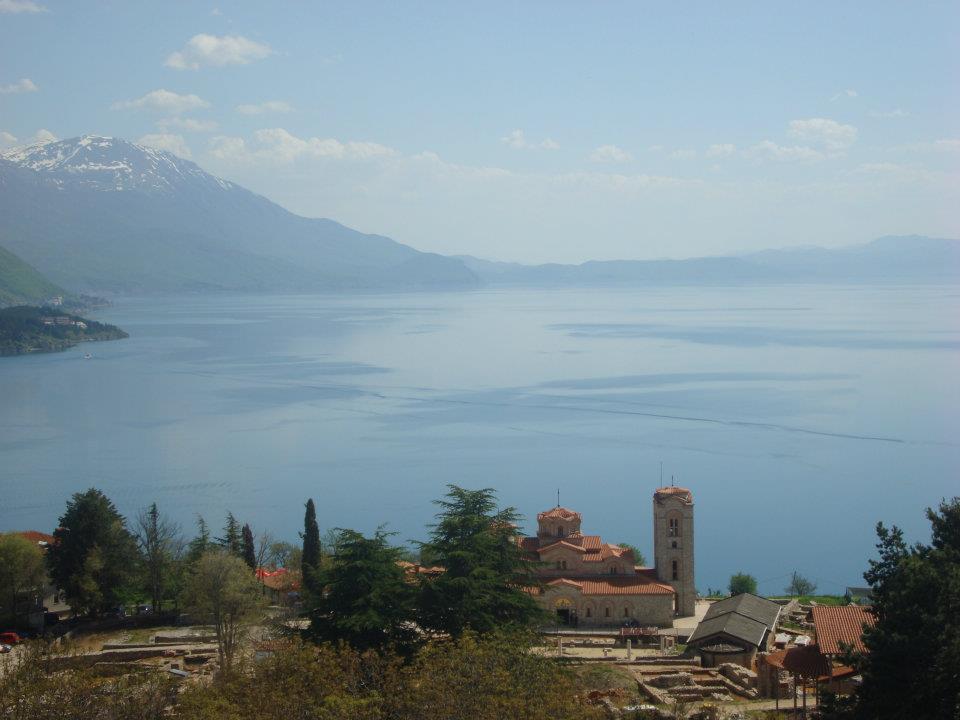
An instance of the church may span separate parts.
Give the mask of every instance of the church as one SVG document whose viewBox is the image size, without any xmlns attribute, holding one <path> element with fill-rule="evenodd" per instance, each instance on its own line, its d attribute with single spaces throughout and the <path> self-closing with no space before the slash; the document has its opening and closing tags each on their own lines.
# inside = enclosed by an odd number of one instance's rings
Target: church
<svg viewBox="0 0 960 720">
<path fill-rule="evenodd" d="M 657 489 L 653 495 L 654 568 L 637 566 L 632 550 L 603 541 L 599 535 L 584 535 L 581 530 L 581 513 L 559 506 L 538 514 L 537 536 L 522 538 L 522 547 L 531 559 L 538 561 L 542 587 L 536 591 L 539 602 L 562 623 L 582 627 L 619 627 L 625 624 L 671 627 L 674 617 L 693 616 L 696 600 L 694 576 L 693 500 L 691 490 L 671 486 Z"/>
</svg>

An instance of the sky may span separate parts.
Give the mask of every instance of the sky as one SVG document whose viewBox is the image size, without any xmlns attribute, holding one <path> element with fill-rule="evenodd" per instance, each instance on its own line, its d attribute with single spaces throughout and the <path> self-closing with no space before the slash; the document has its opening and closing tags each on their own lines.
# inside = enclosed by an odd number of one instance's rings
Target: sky
<svg viewBox="0 0 960 720">
<path fill-rule="evenodd" d="M 0 148 L 91 134 L 114 136 L 169 150 L 305 216 L 332 218 L 362 231 L 383 234 L 423 250 L 521 262 L 572 262 L 731 254 L 772 247 L 853 244 L 896 233 L 960 238 L 960 2 L 453 2 L 245 3 L 0 0 Z"/>
</svg>

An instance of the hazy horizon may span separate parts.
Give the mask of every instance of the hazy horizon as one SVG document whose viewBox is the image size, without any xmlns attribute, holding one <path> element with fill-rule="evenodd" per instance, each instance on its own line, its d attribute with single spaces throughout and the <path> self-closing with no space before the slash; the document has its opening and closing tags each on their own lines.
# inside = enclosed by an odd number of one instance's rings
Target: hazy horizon
<svg viewBox="0 0 960 720">
<path fill-rule="evenodd" d="M 77 6 L 66 2 L 0 2 L 0 148 L 86 134 L 114 136 L 168 150 L 306 217 L 328 217 L 361 231 L 385 235 L 424 251 L 529 263 L 731 255 L 769 248 L 854 245 L 889 235 L 960 236 L 959 105 L 955 91 L 958 6 L 948 3 L 871 5 L 868 13 L 821 4 L 801 8 L 544 4 L 490 4 L 475 8 L 365 3 L 346 8 L 185 5 L 161 19 L 144 6 Z"/>
</svg>

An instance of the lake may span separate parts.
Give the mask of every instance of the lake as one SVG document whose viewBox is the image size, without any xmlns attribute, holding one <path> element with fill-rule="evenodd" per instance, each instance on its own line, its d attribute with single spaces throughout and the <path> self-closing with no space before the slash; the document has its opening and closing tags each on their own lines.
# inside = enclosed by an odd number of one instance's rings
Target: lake
<svg viewBox="0 0 960 720">
<path fill-rule="evenodd" d="M 496 489 L 504 505 L 514 505 L 534 528 L 536 513 L 560 502 L 583 513 L 583 531 L 636 545 L 651 557 L 651 496 L 662 476 L 692 489 L 695 501 L 697 587 L 722 587 L 740 569 L 758 577 L 761 592 L 780 592 L 796 568 L 829 593 L 861 583 L 877 520 L 900 525 L 912 540 L 929 537 L 922 509 L 960 491 L 960 381 L 960 287 L 781 286 L 740 288 L 662 288 L 639 290 L 517 290 L 379 295 L 217 296 L 121 299 L 93 316 L 129 331 L 129 340 L 84 345 L 64 353 L 0 359 L 0 529 L 52 530 L 70 493 L 96 485 L 128 516 L 153 500 L 192 533 L 198 512 L 218 529 L 227 510 L 254 526 L 296 543 L 306 497 L 315 497 L 322 531 L 338 525 L 369 532 L 384 523 L 404 542 L 423 538 L 447 483 Z"/>
</svg>

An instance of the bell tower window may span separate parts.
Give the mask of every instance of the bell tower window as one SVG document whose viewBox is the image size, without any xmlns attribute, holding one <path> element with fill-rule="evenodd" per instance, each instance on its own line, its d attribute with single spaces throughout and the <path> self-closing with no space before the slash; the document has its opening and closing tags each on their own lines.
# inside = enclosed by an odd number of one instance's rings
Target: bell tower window
<svg viewBox="0 0 960 720">
<path fill-rule="evenodd" d="M 672 580 L 676 581 L 679 579 L 678 566 L 678 561 L 674 560 L 671 563 L 671 572 Z"/>
<path fill-rule="evenodd" d="M 679 518 L 671 517 L 668 521 L 668 537 L 680 537 L 680 523 Z"/>
</svg>

